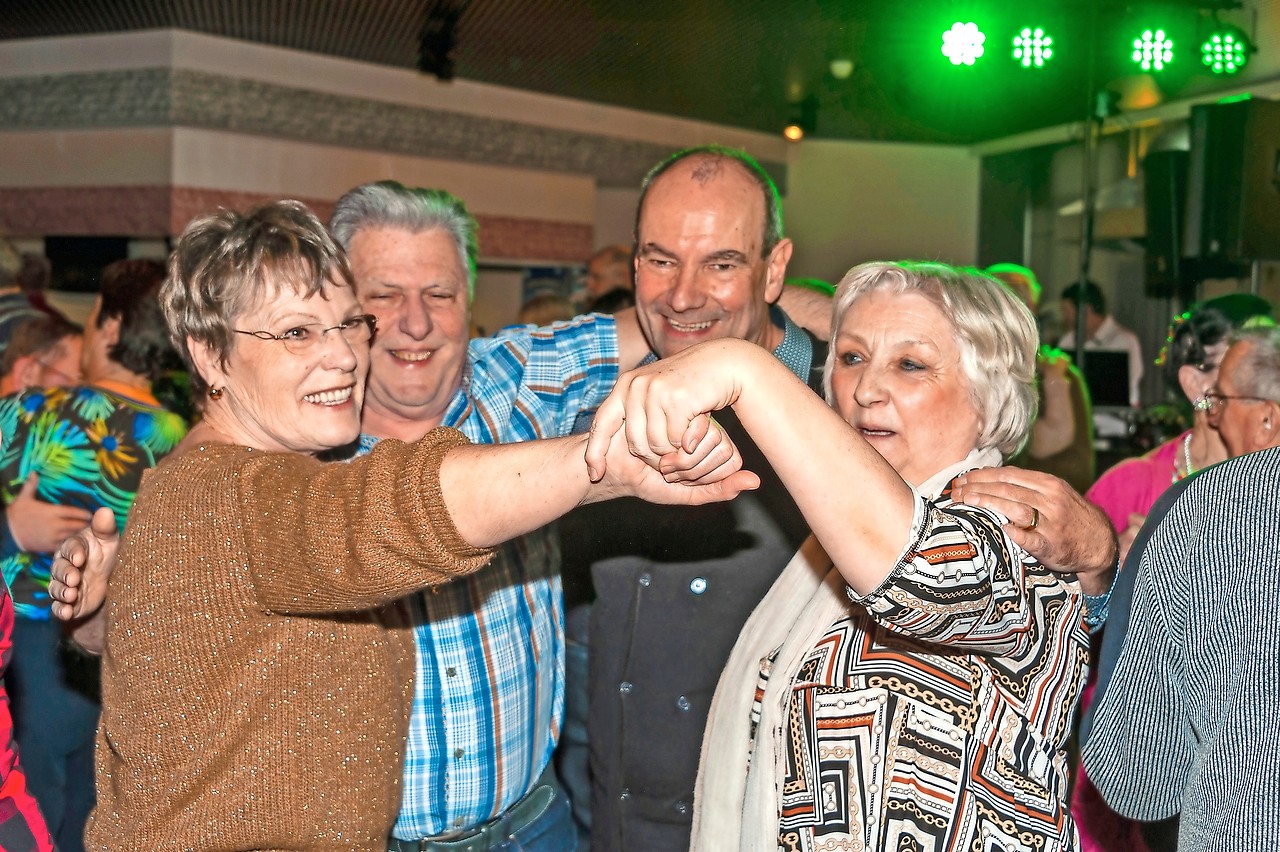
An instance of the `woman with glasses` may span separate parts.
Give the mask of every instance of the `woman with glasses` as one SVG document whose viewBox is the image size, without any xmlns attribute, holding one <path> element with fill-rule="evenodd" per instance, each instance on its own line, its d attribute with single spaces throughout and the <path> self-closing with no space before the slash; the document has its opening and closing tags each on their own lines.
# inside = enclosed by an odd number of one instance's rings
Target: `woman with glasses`
<svg viewBox="0 0 1280 852">
<path fill-rule="evenodd" d="M 613 441 L 607 479 L 591 484 L 583 457 L 587 436 L 474 448 L 454 429 L 436 428 L 414 444 L 384 439 L 370 454 L 348 463 L 322 463 L 316 456 L 357 440 L 374 320 L 359 307 L 348 262 L 317 219 L 298 202 L 275 202 L 241 215 L 227 210 L 192 221 L 176 245 L 160 300 L 173 338 L 191 368 L 193 388 L 205 398 L 204 417 L 143 485 L 120 547 L 105 612 L 102 719 L 97 752 L 99 799 L 87 837 L 97 849 L 383 849 L 400 804 L 401 761 L 415 673 L 414 643 L 396 599 L 482 567 L 497 543 L 544 525 L 580 503 L 628 495 L 666 502 L 694 503 L 730 497 L 753 482 L 732 445 L 717 436 L 673 461 L 693 484 L 670 483 Z M 80 559 L 115 542 L 83 534 L 62 547 L 64 557 L 80 546 Z"/>
<path fill-rule="evenodd" d="M 185 421 L 164 407 L 153 392 L 152 383 L 181 362 L 170 344 L 156 298 L 164 276 L 164 265 L 152 260 L 126 260 L 110 264 L 102 272 L 99 294 L 84 328 L 79 381 L 65 387 L 38 387 L 0 400 L 0 494 L 9 505 L 32 488 L 40 501 L 74 510 L 110 509 L 113 524 L 123 524 L 145 471 L 174 448 L 187 429 Z M 81 850 L 84 825 L 94 801 L 93 751 L 99 712 L 97 663 L 63 647 L 61 626 L 50 619 L 49 577 L 53 553 L 26 539 L 26 549 L 13 542 L 0 559 L 0 570 L 10 587 L 14 604 L 13 657 L 8 676 L 10 705 L 20 754 L 33 792 L 60 849 Z"/>
<path fill-rule="evenodd" d="M 1103 474 L 1085 496 L 1107 513 L 1120 537 L 1121 561 L 1152 504 L 1169 485 L 1200 469 L 1230 457 L 1216 429 L 1210 423 L 1207 410 L 1196 403 L 1213 389 L 1233 332 L 1255 316 L 1271 316 L 1272 308 L 1266 300 L 1247 294 L 1233 294 L 1206 301 L 1174 319 L 1165 347 L 1157 363 L 1164 368 L 1167 383 L 1178 390 L 1180 399 L 1192 408 L 1192 427 L 1143 456 L 1121 462 Z"/>
<path fill-rule="evenodd" d="M 1140 457 L 1123 461 L 1103 474 L 1085 496 L 1105 511 L 1119 535 L 1119 559 L 1122 564 L 1151 507 L 1169 485 L 1210 465 L 1226 460 L 1230 454 L 1211 418 L 1205 399 L 1214 387 L 1233 332 L 1255 316 L 1270 316 L 1272 309 L 1266 300 L 1247 294 L 1232 294 L 1201 303 L 1173 320 L 1166 344 L 1157 362 L 1164 369 L 1169 386 L 1177 388 L 1181 401 L 1191 406 L 1192 427 Z M 1081 852 L 1145 851 L 1144 832 L 1156 849 L 1166 833 L 1175 829 L 1158 824 L 1139 830 L 1139 824 L 1113 813 L 1081 770 L 1073 792 L 1072 810 L 1081 833 Z M 1091 682 L 1082 697 L 1082 711 L 1091 701 L 1093 686 Z"/>
</svg>

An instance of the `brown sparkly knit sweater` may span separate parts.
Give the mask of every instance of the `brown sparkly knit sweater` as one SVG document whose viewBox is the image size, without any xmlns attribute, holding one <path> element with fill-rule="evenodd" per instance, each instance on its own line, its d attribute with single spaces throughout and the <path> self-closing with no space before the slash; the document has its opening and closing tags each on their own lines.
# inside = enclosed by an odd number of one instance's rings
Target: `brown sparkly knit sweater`
<svg viewBox="0 0 1280 852">
<path fill-rule="evenodd" d="M 144 480 L 128 523 L 109 591 L 103 675 L 103 709 L 97 744 L 98 802 L 86 837 L 91 848 L 106 850 L 382 849 L 400 802 L 401 757 L 412 693 L 413 639 L 387 604 L 415 590 L 482 567 L 491 553 L 465 543 L 445 509 L 438 474 L 444 453 L 467 440 L 454 430 L 438 429 L 414 444 L 383 440 L 371 455 L 346 464 L 323 464 L 308 456 L 209 444 L 164 460 Z"/>
</svg>

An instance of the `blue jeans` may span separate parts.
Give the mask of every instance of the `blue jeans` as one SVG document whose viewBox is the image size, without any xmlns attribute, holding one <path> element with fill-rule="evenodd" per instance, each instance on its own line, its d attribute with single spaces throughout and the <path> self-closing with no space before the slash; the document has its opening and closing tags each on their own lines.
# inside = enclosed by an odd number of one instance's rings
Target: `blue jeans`
<svg viewBox="0 0 1280 852">
<path fill-rule="evenodd" d="M 579 849 L 588 852 L 590 839 L 592 782 L 589 765 L 589 748 L 587 734 L 589 655 L 587 625 L 589 621 L 590 604 L 584 604 L 576 607 L 566 615 L 566 645 L 565 708 L 563 728 L 555 755 L 555 763 L 558 776 L 568 796 L 574 820 L 579 830 Z"/>
<path fill-rule="evenodd" d="M 503 852 L 577 852 L 577 831 L 566 796 L 562 789 L 557 789 L 556 795 L 542 816 L 538 818 L 506 841 L 491 847 L 492 850 Z"/>
<path fill-rule="evenodd" d="M 57 622 L 15 618 L 13 634 L 13 655 L 6 679 L 19 758 L 26 773 L 29 787 L 46 819 L 51 834 L 61 852 L 82 852 L 85 823 L 95 802 L 94 783 L 94 744 L 100 708 L 98 690 L 98 660 L 63 647 L 61 625 Z"/>
</svg>

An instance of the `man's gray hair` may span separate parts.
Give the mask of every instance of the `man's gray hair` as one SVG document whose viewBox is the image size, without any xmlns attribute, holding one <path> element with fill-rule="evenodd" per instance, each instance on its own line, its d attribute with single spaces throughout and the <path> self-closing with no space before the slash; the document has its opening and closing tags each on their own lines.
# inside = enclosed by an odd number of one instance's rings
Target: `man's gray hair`
<svg viewBox="0 0 1280 852">
<path fill-rule="evenodd" d="M 962 369 L 968 382 L 971 400 L 981 424 L 977 449 L 996 448 L 1007 458 L 1019 451 L 1027 441 L 1039 405 L 1035 382 L 1035 361 L 1039 340 L 1035 319 L 1023 302 L 1000 281 L 975 269 L 954 267 L 937 262 L 868 262 L 852 268 L 840 282 L 835 296 L 831 337 L 833 344 L 847 310 L 861 297 L 875 291 L 897 294 L 917 293 L 934 303 L 955 329 Z M 834 405 L 831 378 L 838 352 L 834 344 L 828 354 L 824 383 L 828 401 Z"/>
<path fill-rule="evenodd" d="M 330 220 L 330 231 L 336 241 L 349 252 L 356 233 L 365 228 L 393 228 L 405 230 L 415 234 L 437 229 L 445 231 L 456 245 L 460 261 L 467 274 L 469 296 L 473 296 L 478 252 L 477 222 L 460 199 L 445 190 L 407 187 L 396 181 L 385 180 L 359 186 L 344 194 L 337 202 Z"/>
<path fill-rule="evenodd" d="M 1272 326 L 1249 327 L 1236 331 L 1232 337 L 1233 344 L 1244 342 L 1250 344 L 1236 366 L 1235 374 L 1231 377 L 1239 394 L 1259 397 L 1280 403 L 1280 327 Z"/>
</svg>

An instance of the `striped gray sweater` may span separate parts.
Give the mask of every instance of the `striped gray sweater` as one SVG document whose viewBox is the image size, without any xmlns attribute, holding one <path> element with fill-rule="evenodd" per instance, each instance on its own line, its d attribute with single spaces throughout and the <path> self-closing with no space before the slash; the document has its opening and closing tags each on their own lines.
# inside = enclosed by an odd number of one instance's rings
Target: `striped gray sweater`
<svg viewBox="0 0 1280 852">
<path fill-rule="evenodd" d="M 1280 558 L 1280 448 L 1228 460 L 1185 481 L 1156 505 L 1122 573 L 1131 572 L 1132 593 L 1113 597 L 1111 631 L 1100 662 L 1101 675 L 1083 760 L 1090 778 L 1115 811 L 1140 820 L 1157 820 L 1182 811 L 1178 852 L 1280 848 Z"/>
</svg>

